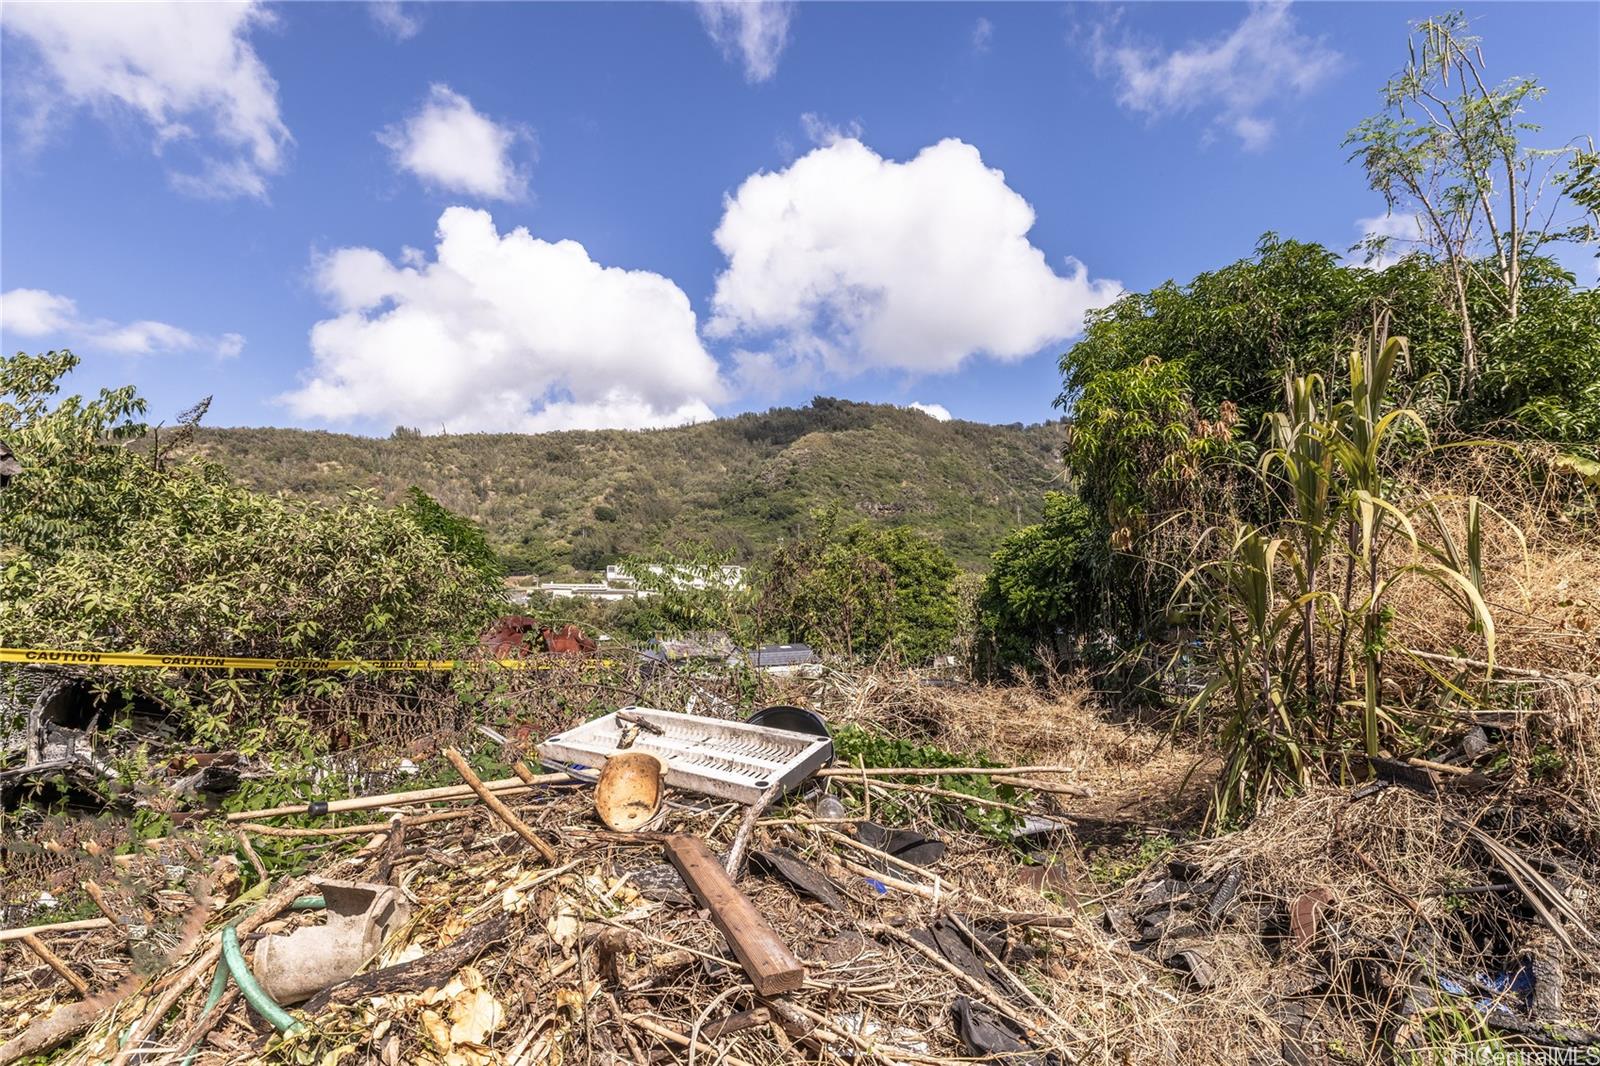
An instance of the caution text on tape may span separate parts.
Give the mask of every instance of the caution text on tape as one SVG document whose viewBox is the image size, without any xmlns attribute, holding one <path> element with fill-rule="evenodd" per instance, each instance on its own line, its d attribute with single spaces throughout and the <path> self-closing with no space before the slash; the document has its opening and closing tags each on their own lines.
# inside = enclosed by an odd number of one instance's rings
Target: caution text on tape
<svg viewBox="0 0 1600 1066">
<path fill-rule="evenodd" d="M 492 665 L 510 669 L 551 669 L 560 664 L 544 658 L 483 660 L 264 658 L 85 651 L 60 649 L 18 648 L 0 647 L 0 662 L 59 665 L 140 667 L 176 669 L 221 669 L 311 671 L 372 670 L 381 671 L 447 671 L 477 665 Z M 609 660 L 591 660 L 594 665 L 609 665 Z"/>
</svg>

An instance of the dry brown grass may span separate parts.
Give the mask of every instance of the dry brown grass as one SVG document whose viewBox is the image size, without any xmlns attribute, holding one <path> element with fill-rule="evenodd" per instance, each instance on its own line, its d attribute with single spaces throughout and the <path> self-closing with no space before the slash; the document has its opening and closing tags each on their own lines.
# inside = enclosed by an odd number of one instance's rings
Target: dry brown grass
<svg viewBox="0 0 1600 1066">
<path fill-rule="evenodd" d="M 1208 752 L 1175 742 L 1165 733 L 1140 724 L 1113 721 L 1106 716 L 1084 678 L 1053 676 L 1043 685 L 1007 685 L 948 682 L 935 685 L 911 672 L 852 675 L 832 673 L 822 681 L 794 684 L 774 694 L 805 703 L 834 723 L 854 725 L 882 735 L 906 738 L 956 752 L 981 754 L 1008 764 L 1060 765 L 1073 768 L 1054 777 L 1061 783 L 1082 785 L 1094 791 L 1093 802 L 1072 804 L 1072 810 L 1167 804 L 1174 810 L 1190 805 L 1208 787 L 1216 759 Z"/>
<path fill-rule="evenodd" d="M 1484 635 L 1469 628 L 1469 617 L 1451 604 L 1438 586 L 1419 580 L 1403 581 L 1389 596 L 1394 612 L 1389 641 L 1387 702 L 1421 717 L 1443 710 L 1458 732 L 1476 718 L 1503 727 L 1513 758 L 1511 769 L 1520 781 L 1540 780 L 1576 796 L 1590 811 L 1600 811 L 1600 540 L 1592 511 L 1595 502 L 1559 479 L 1539 480 L 1540 463 L 1549 456 L 1485 448 L 1458 451 L 1418 473 L 1419 488 L 1439 500 L 1444 529 L 1464 548 L 1468 498 L 1482 499 L 1483 592 L 1495 618 L 1495 671 L 1486 682 L 1483 666 L 1410 660 L 1404 649 L 1457 656 L 1481 665 L 1489 655 Z M 1439 682 L 1443 677 L 1478 697 L 1480 711 L 1468 714 Z M 1430 541 L 1437 538 L 1432 530 L 1420 530 Z"/>
<path fill-rule="evenodd" d="M 1541 452 L 1529 454 L 1484 448 L 1456 451 L 1415 472 L 1417 493 L 1439 499 L 1447 530 L 1464 547 L 1466 501 L 1474 496 L 1494 511 L 1483 511 L 1484 592 L 1496 618 L 1497 657 L 1508 666 L 1545 672 L 1600 675 L 1600 534 L 1591 497 L 1574 496 L 1567 483 L 1558 479 L 1539 482 Z M 1460 611 L 1450 611 L 1435 587 L 1412 581 L 1396 597 L 1396 641 L 1443 652 L 1456 647 L 1463 654 L 1479 657 L 1484 650 L 1481 636 L 1469 632 Z M 1431 531 L 1419 530 L 1429 541 Z"/>
</svg>

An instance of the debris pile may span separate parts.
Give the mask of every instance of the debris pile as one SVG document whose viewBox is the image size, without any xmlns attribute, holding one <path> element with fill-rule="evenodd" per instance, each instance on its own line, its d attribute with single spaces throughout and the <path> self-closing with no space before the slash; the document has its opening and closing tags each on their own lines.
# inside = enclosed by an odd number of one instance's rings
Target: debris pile
<svg viewBox="0 0 1600 1066">
<path fill-rule="evenodd" d="M 1507 796 L 1471 801 L 1457 792 L 1428 793 L 1382 782 L 1350 790 L 1327 789 L 1277 802 L 1240 831 L 1174 848 L 1165 861 L 1105 905 L 1105 921 L 1126 944 L 1176 974 L 1189 994 L 1252 1005 L 1262 1033 L 1277 1029 L 1277 1056 L 1290 1063 L 1387 1060 L 1408 1052 L 1427 1062 L 1451 1039 L 1502 1049 L 1600 1048 L 1600 870 L 1591 839 L 1549 797 Z"/>
<path fill-rule="evenodd" d="M 836 1062 L 1189 1063 L 1378 1061 L 1470 1040 L 1503 1048 L 1600 1046 L 1600 877 L 1592 816 L 1548 793 L 1487 791 L 1464 775 L 1397 774 L 1351 789 L 1323 789 L 1275 804 L 1244 829 L 1147 851 L 1152 821 L 1170 825 L 1181 778 L 1212 765 L 1137 726 L 1106 723 L 1060 692 L 927 684 L 918 678 L 795 677 L 753 726 L 704 685 L 672 712 L 633 705 L 523 741 L 482 729 L 440 744 L 454 784 L 217 815 L 124 855 L 92 915 L 41 925 L 35 913 L 0 930 L 0 1064 L 59 1047 L 57 1062 L 169 1064 L 268 1062 L 477 1066 L 575 1061 Z M 890 738 L 872 752 L 916 751 L 923 740 L 1007 757 L 1013 764 L 868 759 L 855 731 L 870 723 Z M 513 776 L 484 779 L 462 748 L 487 736 Z M 1135 867 L 1109 878 L 1096 857 L 1109 842 L 1141 848 Z M 264 862 L 250 842 L 296 847 L 290 874 Z M 204 847 L 237 839 L 252 871 Z"/>
</svg>

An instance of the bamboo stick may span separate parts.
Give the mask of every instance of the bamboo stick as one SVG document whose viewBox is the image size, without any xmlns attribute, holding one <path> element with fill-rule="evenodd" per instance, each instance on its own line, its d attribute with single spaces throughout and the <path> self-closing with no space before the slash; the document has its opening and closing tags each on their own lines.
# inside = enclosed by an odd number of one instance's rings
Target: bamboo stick
<svg viewBox="0 0 1600 1066">
<path fill-rule="evenodd" d="M 712 1055 L 715 1061 L 726 1063 L 730 1066 L 753 1066 L 748 1061 L 726 1053 L 717 1048 L 702 1041 L 694 1040 L 648 1019 L 634 1015 L 624 1015 L 625 1020 L 630 1024 L 660 1038 L 683 1047 L 690 1048 L 702 1054 Z"/>
<path fill-rule="evenodd" d="M 813 831 L 841 841 L 858 850 L 874 856 L 902 869 L 928 878 L 937 884 L 947 893 L 958 890 L 958 886 L 948 881 L 933 871 L 868 845 L 848 834 L 829 829 L 823 826 L 816 826 Z"/>
<path fill-rule="evenodd" d="M 558 858 L 555 851 L 502 802 L 474 772 L 460 753 L 455 748 L 445 748 L 443 754 L 471 789 L 487 807 L 542 857 L 546 863 L 554 864 Z"/>
<path fill-rule="evenodd" d="M 911 883 L 882 872 L 857 863 L 841 856 L 838 860 L 846 869 L 861 876 L 878 882 L 887 887 L 909 892 L 937 902 L 942 899 L 961 894 L 960 889 L 945 889 L 942 882 L 937 883 L 932 887 Z"/>
<path fill-rule="evenodd" d="M 1007 785 L 1028 790 L 1084 798 L 1093 797 L 1093 790 L 1085 786 L 1070 784 L 1058 784 L 1006 776 L 997 775 L 991 775 L 992 782 L 998 785 Z"/>
<path fill-rule="evenodd" d="M 1406 760 L 1409 765 L 1424 769 L 1460 776 L 1468 776 L 1476 772 L 1470 767 L 1465 767 L 1442 763 L 1414 757 Z"/>
<path fill-rule="evenodd" d="M 960 982 L 1007 1018 L 1021 1026 L 1026 1034 L 1036 1034 L 1042 1027 L 1012 1006 L 1009 1000 L 997 993 L 990 985 L 980 982 L 944 958 L 941 954 L 918 941 L 903 931 L 887 924 L 879 923 L 869 927 L 866 931 L 874 935 L 886 935 L 913 949 Z"/>
<path fill-rule="evenodd" d="M 259 855 L 255 850 L 246 832 L 241 829 L 236 829 L 233 834 L 239 845 L 257 876 L 259 882 L 263 884 L 269 883 L 271 879 Z M 254 823 L 244 823 L 246 829 Z"/>
<path fill-rule="evenodd" d="M 109 903 L 101 887 L 94 880 L 86 880 L 80 885 L 90 897 L 99 911 L 114 924 L 119 924 L 119 918 Z"/>
<path fill-rule="evenodd" d="M 858 767 L 835 767 L 818 770 L 817 777 L 904 776 L 955 776 L 959 775 L 1006 776 L 1039 773 L 1065 773 L 1076 772 L 1076 767 L 1061 765 L 1038 765 L 1034 766 L 955 767 L 866 768 Z"/>
<path fill-rule="evenodd" d="M 337 813 L 425 802 L 473 798 L 476 792 L 469 786 L 464 784 L 326 802 L 325 813 Z M 532 791 L 535 787 L 573 781 L 566 773 L 531 775 L 527 782 L 517 777 L 479 782 L 486 790 L 503 795 L 515 795 Z M 233 813 L 226 816 L 229 823 L 287 815 L 302 815 L 311 813 L 309 804 L 298 804 Z"/>
<path fill-rule="evenodd" d="M 100 918 L 84 919 L 51 924 L 0 930 L 0 941 L 20 940 L 32 935 L 43 933 L 70 932 L 110 927 L 113 923 L 108 918 Z"/>
<path fill-rule="evenodd" d="M 905 791 L 961 801 L 983 807 L 1006 810 L 1021 814 L 1029 813 L 1026 808 L 1013 804 L 971 795 L 957 791 L 903 783 L 878 780 L 873 780 L 867 783 L 868 789 L 891 790 Z M 850 782 L 858 785 L 862 782 Z"/>
<path fill-rule="evenodd" d="M 1508 666 L 1483 660 L 1429 652 L 1408 648 L 1403 652 L 1416 658 L 1487 670 L 1491 669 L 1497 673 L 1542 680 L 1556 680 L 1594 684 L 1600 677 L 1579 672 L 1559 670 L 1543 671 Z"/>
<path fill-rule="evenodd" d="M 90 990 L 89 984 L 73 970 L 41 940 L 30 932 L 21 937 L 22 942 L 37 956 L 70 985 L 81 997 L 87 997 Z"/>
</svg>

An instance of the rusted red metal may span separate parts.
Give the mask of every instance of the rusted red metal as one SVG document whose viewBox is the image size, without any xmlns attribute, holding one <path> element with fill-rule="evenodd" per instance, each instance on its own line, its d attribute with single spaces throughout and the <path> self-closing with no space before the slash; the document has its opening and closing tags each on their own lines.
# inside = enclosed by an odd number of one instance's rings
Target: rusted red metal
<svg viewBox="0 0 1600 1066">
<path fill-rule="evenodd" d="M 524 615 L 506 615 L 497 619 L 479 638 L 480 647 L 492 658 L 515 658 L 539 651 L 537 640 L 540 624 L 536 618 Z"/>
<path fill-rule="evenodd" d="M 1290 932 L 1295 942 L 1302 946 L 1308 946 L 1316 936 L 1318 910 L 1331 904 L 1332 900 L 1330 892 L 1325 888 L 1318 887 L 1304 893 L 1295 900 L 1290 909 Z"/>
<path fill-rule="evenodd" d="M 480 646 L 490 658 L 516 658 L 542 652 L 550 654 L 571 655 L 587 654 L 596 651 L 597 644 L 576 625 L 553 627 L 527 615 L 506 615 L 496 620 L 479 638 Z"/>
<path fill-rule="evenodd" d="M 547 653 L 562 655 L 580 655 L 594 652 L 597 647 L 596 642 L 584 634 L 578 626 L 569 624 L 558 629 L 554 629 L 548 626 L 541 627 L 540 632 Z"/>
</svg>

